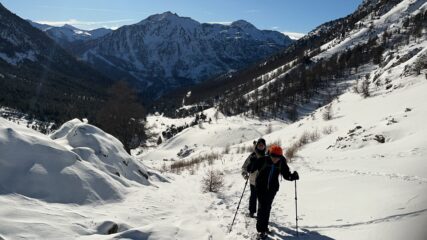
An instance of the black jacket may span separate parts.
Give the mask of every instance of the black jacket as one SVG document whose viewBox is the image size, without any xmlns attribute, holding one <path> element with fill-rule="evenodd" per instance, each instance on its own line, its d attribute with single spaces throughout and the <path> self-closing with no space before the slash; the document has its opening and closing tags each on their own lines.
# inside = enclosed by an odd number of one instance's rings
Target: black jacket
<svg viewBox="0 0 427 240">
<path fill-rule="evenodd" d="M 258 170 L 259 171 L 258 175 L 256 179 L 256 187 L 257 191 L 279 191 L 279 174 L 282 174 L 283 178 L 289 181 L 294 180 L 287 164 L 285 157 L 282 156 L 280 160 L 274 165 L 270 156 L 266 156 L 257 159 L 249 164 L 247 168 L 248 172 L 253 172 Z"/>
</svg>

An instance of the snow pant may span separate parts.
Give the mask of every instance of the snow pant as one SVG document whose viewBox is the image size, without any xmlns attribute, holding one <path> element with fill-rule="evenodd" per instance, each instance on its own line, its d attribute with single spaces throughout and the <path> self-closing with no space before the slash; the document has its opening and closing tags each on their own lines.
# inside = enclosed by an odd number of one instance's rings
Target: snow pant
<svg viewBox="0 0 427 240">
<path fill-rule="evenodd" d="M 259 204 L 257 218 L 257 222 L 256 227 L 258 232 L 267 232 L 268 230 L 268 226 L 271 208 L 274 198 L 277 192 L 278 191 L 268 191 L 262 190 L 264 191 L 257 191 L 258 203 Z"/>
<path fill-rule="evenodd" d="M 254 185 L 250 184 L 250 189 L 249 206 L 249 212 L 253 214 L 254 213 L 256 213 L 257 202 L 257 198 L 256 189 Z"/>
</svg>

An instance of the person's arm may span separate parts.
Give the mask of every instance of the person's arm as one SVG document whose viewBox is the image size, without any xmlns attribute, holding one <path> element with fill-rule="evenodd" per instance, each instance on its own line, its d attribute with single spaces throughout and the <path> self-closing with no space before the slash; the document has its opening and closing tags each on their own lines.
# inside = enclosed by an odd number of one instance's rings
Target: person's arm
<svg viewBox="0 0 427 240">
<path fill-rule="evenodd" d="M 250 162 L 247 168 L 247 171 L 250 173 L 252 173 L 260 169 L 262 165 L 264 159 L 262 158 L 258 158 L 255 156 L 254 155 L 252 159 L 250 159 Z"/>
<path fill-rule="evenodd" d="M 241 171 L 242 176 L 246 179 L 248 178 L 249 174 L 247 168 L 248 170 L 248 165 L 249 165 L 251 161 L 250 160 L 252 155 L 253 154 L 249 155 L 242 166 Z"/>
<path fill-rule="evenodd" d="M 292 173 L 291 174 L 288 164 L 287 166 L 287 161 L 285 157 L 282 157 L 281 162 L 281 173 L 283 177 L 284 178 L 289 181 L 299 180 L 299 176 L 297 172 L 295 171 Z"/>
</svg>

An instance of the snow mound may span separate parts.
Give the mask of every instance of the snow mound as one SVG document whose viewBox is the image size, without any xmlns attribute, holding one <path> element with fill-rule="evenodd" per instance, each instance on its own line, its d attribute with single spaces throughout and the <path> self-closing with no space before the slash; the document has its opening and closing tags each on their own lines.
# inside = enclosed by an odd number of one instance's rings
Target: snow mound
<svg viewBox="0 0 427 240">
<path fill-rule="evenodd" d="M 122 187 L 104 173 L 83 162 L 79 155 L 56 143 L 50 140 L 45 136 L 34 131 L 32 135 L 24 131 L 20 131 L 19 126 L 0 118 L 0 194 L 18 193 L 28 197 L 40 199 L 50 202 L 82 204 L 99 200 L 116 200 L 121 198 L 122 194 Z"/>
<path fill-rule="evenodd" d="M 93 126 L 76 119 L 69 121 L 49 137 L 40 133 L 0 118 L 0 194 L 10 194 L 15 193 L 49 202 L 85 204 L 97 201 L 108 201 L 121 199 L 125 191 L 125 187 L 139 183 L 145 185 L 149 184 L 149 175 L 144 165 L 137 162 L 123 149 L 123 145 L 114 137 Z"/>
<path fill-rule="evenodd" d="M 51 135 L 51 138 L 55 141 L 67 146 L 84 160 L 90 162 L 94 167 L 107 173 L 113 177 L 122 177 L 145 185 L 149 184 L 148 179 L 149 175 L 145 166 L 138 162 L 125 151 L 122 143 L 117 139 L 111 135 L 92 125 L 83 122 L 77 119 L 73 119 L 65 124 L 56 132 Z"/>
</svg>

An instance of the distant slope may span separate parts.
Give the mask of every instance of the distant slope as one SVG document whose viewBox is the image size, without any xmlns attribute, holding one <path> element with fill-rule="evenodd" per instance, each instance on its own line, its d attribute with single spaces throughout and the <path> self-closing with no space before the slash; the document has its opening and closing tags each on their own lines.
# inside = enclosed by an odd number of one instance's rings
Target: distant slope
<svg viewBox="0 0 427 240">
<path fill-rule="evenodd" d="M 186 89 L 165 98 L 157 104 L 157 110 L 169 112 L 172 116 L 184 98 L 187 104 L 193 104 L 202 102 L 220 106 L 223 112 L 231 115 L 245 112 L 251 115 L 266 116 L 271 115 L 294 119 L 298 114 L 297 108 L 313 97 L 330 94 L 324 97 L 326 101 L 346 88 L 336 87 L 340 80 L 352 76 L 361 80 L 367 74 L 378 67 L 383 68 L 383 60 L 392 60 L 394 50 L 398 45 L 399 49 L 412 42 L 426 41 L 425 31 L 426 25 L 426 0 L 412 1 L 407 0 L 381 1 L 368 0 L 362 3 L 354 13 L 346 17 L 323 24 L 291 45 L 281 53 L 262 63 L 235 73 L 227 74 L 190 89 Z M 369 82 L 374 83 L 374 75 L 370 74 Z M 190 97 L 185 97 L 188 91 L 192 91 Z M 400 54 L 407 54 L 403 50 Z M 381 87 L 387 87 L 386 83 Z"/>
<path fill-rule="evenodd" d="M 174 88 L 195 84 L 217 75 L 240 69 L 263 59 L 283 49 L 292 42 L 290 38 L 278 32 L 265 30 L 261 31 L 248 22 L 241 20 L 234 22 L 230 25 L 210 24 L 202 24 L 188 17 L 181 17 L 170 12 L 153 15 L 136 24 L 122 27 L 103 37 L 69 49 L 77 56 L 116 79 L 127 79 L 139 88 L 144 94 L 148 100 L 160 96 Z"/>
<path fill-rule="evenodd" d="M 28 21 L 32 26 L 37 28 L 43 31 L 51 38 L 60 45 L 66 49 L 71 47 L 71 45 L 80 44 L 86 41 L 97 39 L 106 35 L 112 32 L 114 30 L 104 28 L 100 28 L 92 30 L 84 30 L 80 29 L 68 24 L 66 24 L 60 27 L 47 25 L 45 24 L 41 24 L 28 20 Z"/>
<path fill-rule="evenodd" d="M 64 121 L 72 117 L 88 117 L 105 96 L 104 89 L 111 82 L 108 78 L 75 59 L 41 31 L 33 27 L 26 21 L 15 15 L 1 5 L 0 7 L 0 104 L 18 109 L 29 114 L 34 114 L 42 118 Z"/>
</svg>

